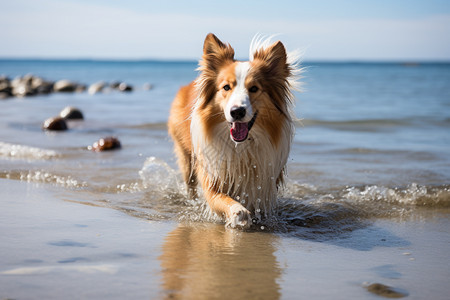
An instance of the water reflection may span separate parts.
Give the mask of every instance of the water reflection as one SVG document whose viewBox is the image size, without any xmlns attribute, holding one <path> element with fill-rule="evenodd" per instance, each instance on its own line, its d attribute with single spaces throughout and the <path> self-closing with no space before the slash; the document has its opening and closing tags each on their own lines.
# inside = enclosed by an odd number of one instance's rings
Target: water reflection
<svg viewBox="0 0 450 300">
<path fill-rule="evenodd" d="M 244 299 L 280 299 L 280 288 L 277 281 L 282 273 L 274 254 L 278 238 L 271 233 L 251 232 L 243 232 L 225 229 L 223 225 L 211 224 L 201 224 L 189 225 L 181 224 L 168 235 L 163 246 L 163 253 L 160 257 L 163 278 L 162 287 L 165 299 L 219 299 L 223 298 Z"/>
</svg>

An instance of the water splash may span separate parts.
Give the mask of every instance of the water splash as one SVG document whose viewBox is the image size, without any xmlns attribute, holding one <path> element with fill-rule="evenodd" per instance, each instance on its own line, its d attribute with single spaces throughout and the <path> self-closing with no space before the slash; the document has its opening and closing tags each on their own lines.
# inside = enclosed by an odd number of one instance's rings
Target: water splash
<svg viewBox="0 0 450 300">
<path fill-rule="evenodd" d="M 139 173 L 144 188 L 158 191 L 163 192 L 185 192 L 184 186 L 180 184 L 177 176 L 177 172 L 173 169 L 165 162 L 154 157 L 148 157 L 145 162 L 143 166 Z"/>
</svg>

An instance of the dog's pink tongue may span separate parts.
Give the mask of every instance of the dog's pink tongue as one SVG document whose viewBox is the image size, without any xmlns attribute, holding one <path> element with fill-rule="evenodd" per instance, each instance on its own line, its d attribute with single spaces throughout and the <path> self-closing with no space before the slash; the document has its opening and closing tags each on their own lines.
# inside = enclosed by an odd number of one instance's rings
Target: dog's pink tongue
<svg viewBox="0 0 450 300">
<path fill-rule="evenodd" d="M 247 138 L 248 134 L 248 124 L 246 123 L 233 122 L 232 125 L 230 132 L 233 140 L 237 142 L 241 142 L 245 140 Z"/>
</svg>

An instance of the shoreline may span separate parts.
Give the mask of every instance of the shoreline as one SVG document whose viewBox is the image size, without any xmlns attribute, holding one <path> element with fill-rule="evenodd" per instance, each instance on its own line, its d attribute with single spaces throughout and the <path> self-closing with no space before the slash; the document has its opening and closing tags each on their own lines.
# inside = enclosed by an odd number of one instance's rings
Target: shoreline
<svg viewBox="0 0 450 300">
<path fill-rule="evenodd" d="M 429 211 L 406 220 L 376 219 L 369 226 L 352 231 L 346 235 L 320 242 L 283 234 L 227 230 L 221 225 L 205 223 L 179 223 L 171 221 L 150 221 L 137 218 L 113 209 L 65 201 L 64 189 L 47 185 L 0 179 L 1 194 L 0 211 L 0 233 L 1 237 L 0 258 L 0 298 L 55 299 L 87 299 L 97 298 L 122 299 L 127 296 L 139 299 L 191 296 L 200 299 L 228 297 L 223 292 L 231 283 L 238 299 L 251 297 L 293 299 L 300 293 L 306 297 L 345 299 L 353 298 L 380 299 L 366 290 L 368 285 L 374 283 L 390 286 L 407 294 L 407 299 L 444 299 L 448 294 L 447 279 L 450 275 L 446 263 L 449 251 L 448 213 Z"/>
</svg>

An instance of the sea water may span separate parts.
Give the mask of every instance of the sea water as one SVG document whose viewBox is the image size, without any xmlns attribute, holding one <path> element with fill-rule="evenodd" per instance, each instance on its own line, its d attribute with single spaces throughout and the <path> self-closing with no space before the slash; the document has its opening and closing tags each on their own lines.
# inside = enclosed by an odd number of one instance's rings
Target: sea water
<svg viewBox="0 0 450 300">
<path fill-rule="evenodd" d="M 303 91 L 295 93 L 296 132 L 288 165 L 288 182 L 280 197 L 300 199 L 316 199 L 326 196 L 331 202 L 372 203 L 366 199 L 372 197 L 385 204 L 388 212 L 392 203 L 448 206 L 450 177 L 450 65 L 432 63 L 413 65 L 397 63 L 304 63 Z M 185 197 L 166 127 L 171 102 L 179 87 L 195 79 L 197 62 L 56 60 L 0 60 L 0 72 L 12 78 L 27 74 L 33 74 L 49 80 L 67 79 L 88 85 L 100 81 L 108 82 L 123 81 L 135 87 L 132 93 L 109 92 L 98 94 L 78 93 L 66 94 L 60 93 L 24 98 L 10 98 L 0 102 L 0 158 L 2 162 L 1 177 L 25 181 L 49 183 L 68 188 L 67 193 L 74 197 L 96 202 L 92 194 L 105 192 L 111 195 L 110 206 L 121 207 L 123 202 L 133 201 L 132 209 L 140 210 L 142 203 L 147 207 L 171 197 Z M 43 120 L 58 114 L 64 107 L 69 105 L 77 107 L 85 114 L 85 121 L 69 122 L 69 131 L 56 133 L 41 131 Z M 103 136 L 117 136 L 123 145 L 121 151 L 94 153 L 85 149 Z M 154 156 L 154 164 L 163 164 L 172 170 L 167 176 L 146 170 L 151 167 L 145 160 Z M 182 207 L 175 206 L 172 212 L 165 207 L 156 214 L 165 214 L 167 218 L 176 218 Z M 155 87 L 149 91 L 143 88 L 145 82 Z"/>
</svg>

